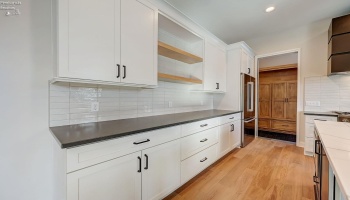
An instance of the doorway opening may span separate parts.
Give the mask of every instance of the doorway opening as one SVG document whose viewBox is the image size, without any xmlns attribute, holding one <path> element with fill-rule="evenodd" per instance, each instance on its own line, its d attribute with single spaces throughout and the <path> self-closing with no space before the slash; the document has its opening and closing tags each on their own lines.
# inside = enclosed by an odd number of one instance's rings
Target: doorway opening
<svg viewBox="0 0 350 200">
<path fill-rule="evenodd" d="M 267 56 L 263 56 L 257 59 L 258 73 L 259 73 L 257 82 L 258 92 L 257 110 L 258 120 L 257 124 L 258 128 L 257 135 L 260 137 L 264 137 L 292 142 L 297 142 L 298 140 L 297 136 L 298 96 L 298 75 L 299 51 L 294 51 L 292 52 L 283 53 Z"/>
</svg>

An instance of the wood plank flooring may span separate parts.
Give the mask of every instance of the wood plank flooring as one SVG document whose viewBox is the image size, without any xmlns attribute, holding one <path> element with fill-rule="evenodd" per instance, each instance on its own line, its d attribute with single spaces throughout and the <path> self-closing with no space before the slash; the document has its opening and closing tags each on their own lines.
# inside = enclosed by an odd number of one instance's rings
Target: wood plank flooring
<svg viewBox="0 0 350 200">
<path fill-rule="evenodd" d="M 236 149 L 201 173 L 189 182 L 164 199 L 183 200 L 204 200 L 208 199 L 227 200 L 284 200 L 314 200 L 313 184 L 314 164 L 312 157 L 303 156 L 303 148 L 297 147 L 293 144 L 280 141 L 261 138 L 257 138 L 253 142 L 243 149 Z"/>
</svg>

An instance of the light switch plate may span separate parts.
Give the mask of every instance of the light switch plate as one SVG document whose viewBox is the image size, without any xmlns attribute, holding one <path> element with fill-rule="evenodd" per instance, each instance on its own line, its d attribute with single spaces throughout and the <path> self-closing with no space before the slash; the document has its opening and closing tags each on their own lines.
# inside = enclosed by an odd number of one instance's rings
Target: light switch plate
<svg viewBox="0 0 350 200">
<path fill-rule="evenodd" d="M 312 106 L 319 107 L 320 105 L 320 101 L 306 101 L 306 106 Z"/>
<path fill-rule="evenodd" d="M 93 112 L 98 112 L 99 110 L 99 102 L 93 102 L 91 103 L 91 107 L 90 111 Z"/>
</svg>

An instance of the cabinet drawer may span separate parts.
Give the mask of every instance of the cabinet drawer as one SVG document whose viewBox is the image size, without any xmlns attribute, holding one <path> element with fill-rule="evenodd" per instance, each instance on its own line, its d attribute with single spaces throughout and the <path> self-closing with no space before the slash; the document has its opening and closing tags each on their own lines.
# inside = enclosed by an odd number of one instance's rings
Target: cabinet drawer
<svg viewBox="0 0 350 200">
<path fill-rule="evenodd" d="M 271 121 L 271 128 L 277 130 L 288 131 L 295 132 L 296 130 L 296 123 L 294 122 L 284 121 L 275 120 Z"/>
<path fill-rule="evenodd" d="M 220 117 L 219 120 L 220 125 L 228 123 L 233 121 L 240 120 L 241 118 L 241 113 L 237 113 L 233 114 Z"/>
<path fill-rule="evenodd" d="M 218 131 L 219 127 L 214 127 L 214 128 L 206 130 L 205 131 L 194 134 L 181 139 L 181 159 L 183 160 L 214 144 L 218 142 Z"/>
<path fill-rule="evenodd" d="M 213 127 L 218 126 L 218 118 L 211 118 L 213 119 L 209 119 L 195 122 L 182 125 L 182 137 L 190 135 L 194 133 L 199 132 L 204 130 L 209 129 Z"/>
<path fill-rule="evenodd" d="M 314 124 L 306 123 L 305 124 L 305 137 L 308 138 L 314 138 Z"/>
<path fill-rule="evenodd" d="M 305 142 L 304 149 L 306 152 L 314 152 L 314 139 L 312 138 L 305 138 Z"/>
<path fill-rule="evenodd" d="M 306 123 L 310 123 L 314 124 L 314 120 L 329 121 L 337 121 L 337 117 L 335 116 L 322 116 L 310 115 L 306 115 L 305 117 L 305 121 Z"/>
<path fill-rule="evenodd" d="M 217 144 L 214 145 L 181 162 L 181 184 L 185 183 L 203 170 L 215 161 L 217 157 Z"/>
<path fill-rule="evenodd" d="M 67 173 L 77 170 L 109 160 L 131 153 L 173 140 L 180 138 L 181 132 L 180 126 L 173 127 L 147 132 L 124 137 L 107 141 L 95 143 L 73 148 L 67 150 Z"/>
<path fill-rule="evenodd" d="M 261 128 L 269 129 L 270 127 L 270 120 L 268 119 L 260 119 L 259 117 L 258 123 L 258 127 Z"/>
</svg>

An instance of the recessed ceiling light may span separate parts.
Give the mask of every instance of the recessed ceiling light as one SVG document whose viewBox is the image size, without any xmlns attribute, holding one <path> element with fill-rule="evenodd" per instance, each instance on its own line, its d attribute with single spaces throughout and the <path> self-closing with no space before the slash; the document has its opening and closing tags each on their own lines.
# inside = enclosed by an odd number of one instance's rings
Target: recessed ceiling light
<svg viewBox="0 0 350 200">
<path fill-rule="evenodd" d="M 268 13 L 271 12 L 275 10 L 275 7 L 271 6 L 272 7 L 268 7 L 265 11 Z"/>
</svg>

